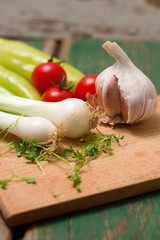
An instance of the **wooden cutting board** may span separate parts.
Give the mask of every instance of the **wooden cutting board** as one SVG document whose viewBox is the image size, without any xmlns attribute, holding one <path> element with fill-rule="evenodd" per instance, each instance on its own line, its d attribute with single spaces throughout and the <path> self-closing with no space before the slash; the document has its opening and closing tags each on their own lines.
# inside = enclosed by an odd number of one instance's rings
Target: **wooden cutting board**
<svg viewBox="0 0 160 240">
<path fill-rule="evenodd" d="M 106 203 L 160 189 L 160 109 L 159 105 L 156 112 L 150 119 L 131 125 L 118 125 L 113 128 L 106 126 L 99 126 L 100 131 L 107 134 L 125 135 L 121 141 L 121 145 L 113 144 L 112 149 L 112 154 L 108 156 L 104 155 L 93 161 L 83 168 L 81 173 L 82 181 L 81 186 L 82 192 L 78 193 L 67 178 L 71 168 L 64 163 L 60 161 L 52 163 L 47 161 L 43 162 L 43 167 L 46 173 L 45 177 L 36 165 L 27 163 L 25 159 L 16 157 L 14 152 L 7 152 L 0 157 L 0 179 L 11 176 L 11 170 L 17 174 L 22 176 L 33 177 L 37 180 L 37 184 L 31 185 L 24 182 L 18 182 L 10 183 L 5 190 L 0 189 L 0 208 L 3 216 L 9 226 L 15 226 L 71 212 Z M 10 136 L 8 140 L 14 140 L 13 136 Z M 160 105 L 160 95 L 158 98 Z"/>
</svg>

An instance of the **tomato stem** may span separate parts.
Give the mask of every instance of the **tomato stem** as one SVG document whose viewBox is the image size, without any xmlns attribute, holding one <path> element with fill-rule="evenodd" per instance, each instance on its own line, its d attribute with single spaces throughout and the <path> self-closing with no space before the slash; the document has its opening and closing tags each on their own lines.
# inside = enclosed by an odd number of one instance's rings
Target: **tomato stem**
<svg viewBox="0 0 160 240">
<path fill-rule="evenodd" d="M 48 61 L 49 62 L 54 62 L 54 55 L 51 55 L 51 56 Z M 60 61 L 55 62 L 60 65 L 61 64 L 67 62 L 63 60 L 58 60 Z"/>
<path fill-rule="evenodd" d="M 65 75 L 61 75 L 63 76 L 61 77 L 58 85 L 55 85 L 58 87 L 64 90 L 69 90 L 73 87 L 73 83 L 71 81 L 69 84 L 65 85 L 64 83 L 65 79 Z"/>
<path fill-rule="evenodd" d="M 54 55 L 51 55 L 51 56 L 48 61 L 49 62 L 54 62 L 53 59 L 54 59 Z"/>
</svg>

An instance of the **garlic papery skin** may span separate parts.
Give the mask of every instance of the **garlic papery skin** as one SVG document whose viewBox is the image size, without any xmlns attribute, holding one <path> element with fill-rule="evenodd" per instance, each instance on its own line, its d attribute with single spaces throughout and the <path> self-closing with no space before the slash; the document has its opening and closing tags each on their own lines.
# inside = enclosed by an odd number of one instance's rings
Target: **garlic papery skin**
<svg viewBox="0 0 160 240">
<path fill-rule="evenodd" d="M 155 88 L 152 82 L 142 71 L 137 68 L 126 54 L 120 47 L 117 43 L 113 42 L 107 41 L 102 46 L 108 53 L 111 56 L 115 58 L 116 62 L 111 66 L 102 71 L 98 76 L 96 80 L 96 95 L 94 96 L 88 94 L 87 98 L 88 102 L 92 105 L 97 105 L 103 110 L 103 114 L 100 120 L 105 123 L 115 124 L 120 123 L 134 123 L 145 119 L 150 117 L 155 111 L 158 103 L 157 98 L 157 93 Z"/>
</svg>

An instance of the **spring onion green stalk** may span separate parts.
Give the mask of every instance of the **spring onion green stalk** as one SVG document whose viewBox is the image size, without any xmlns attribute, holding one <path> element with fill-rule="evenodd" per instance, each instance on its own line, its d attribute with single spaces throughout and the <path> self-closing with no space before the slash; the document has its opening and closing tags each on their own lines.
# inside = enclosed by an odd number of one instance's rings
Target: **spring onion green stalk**
<svg viewBox="0 0 160 240">
<path fill-rule="evenodd" d="M 34 141 L 40 144 L 48 145 L 51 144 L 55 148 L 57 147 L 58 139 L 58 133 L 57 129 L 54 125 L 53 123 L 46 119 L 41 117 L 28 117 L 20 116 L 0 111 L 0 129 L 12 134 L 20 138 L 25 139 L 26 142 L 30 143 Z"/>
<path fill-rule="evenodd" d="M 18 96 L 7 96 L 3 94 L 0 94 L 0 110 L 7 112 L 15 113 L 24 115 L 29 116 L 36 116 L 43 117 L 51 121 L 58 128 L 63 129 L 65 136 L 71 138 L 78 138 L 88 134 L 90 130 L 96 126 L 97 122 L 97 118 L 92 110 L 88 104 L 82 100 L 74 98 L 70 98 L 59 102 L 46 102 L 17 97 Z"/>
<path fill-rule="evenodd" d="M 4 67 L 5 66 L 0 65 L 0 86 L 1 86 L 12 92 L 14 95 L 26 98 L 35 99 L 39 100 L 40 99 L 40 95 L 38 92 L 27 80 L 13 72 Z"/>
<path fill-rule="evenodd" d="M 34 68 L 41 63 L 46 62 L 50 59 L 50 56 L 42 51 L 31 46 L 23 42 L 15 40 L 10 40 L 2 38 L 0 38 L 0 64 L 4 65 L 7 68 L 13 71 L 22 76 L 28 80 L 31 81 L 31 75 Z M 67 74 L 67 80 L 73 83 L 73 89 L 74 89 L 77 83 L 84 75 L 81 71 L 74 67 L 70 64 L 66 62 L 65 62 L 60 65 L 65 69 L 65 70 Z M 53 60 L 55 62 L 59 62 L 60 60 L 54 57 Z"/>
</svg>

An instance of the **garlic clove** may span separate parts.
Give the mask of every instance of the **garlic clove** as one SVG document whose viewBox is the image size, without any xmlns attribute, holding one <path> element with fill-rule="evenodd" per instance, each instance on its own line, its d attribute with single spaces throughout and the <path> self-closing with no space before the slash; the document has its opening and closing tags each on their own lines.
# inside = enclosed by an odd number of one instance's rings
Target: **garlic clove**
<svg viewBox="0 0 160 240">
<path fill-rule="evenodd" d="M 108 41 L 101 46 L 108 52 L 108 54 L 115 58 L 116 62 L 111 66 L 102 71 L 98 76 L 96 80 L 96 96 L 87 95 L 87 99 L 93 106 L 98 106 L 103 109 L 103 113 L 101 117 L 101 121 L 112 124 L 123 123 L 132 123 L 140 121 L 150 117 L 155 111 L 157 107 L 157 93 L 155 88 L 153 84 L 149 78 L 140 70 L 136 67 L 124 51 L 120 47 L 117 43 Z"/>
<path fill-rule="evenodd" d="M 109 80 L 107 86 L 103 87 L 102 98 L 104 98 L 107 100 L 104 103 L 104 108 L 108 115 L 114 117 L 112 116 L 119 115 L 121 112 L 120 93 L 120 90 L 118 84 L 118 80 L 116 76 L 112 76 Z"/>
</svg>

